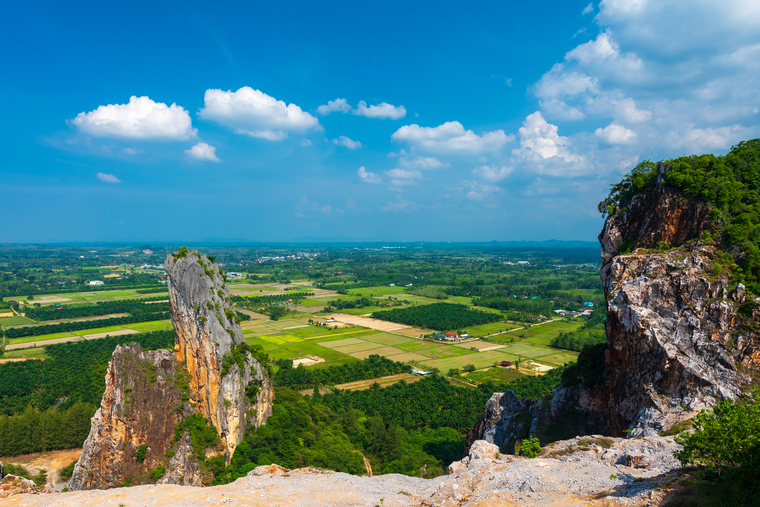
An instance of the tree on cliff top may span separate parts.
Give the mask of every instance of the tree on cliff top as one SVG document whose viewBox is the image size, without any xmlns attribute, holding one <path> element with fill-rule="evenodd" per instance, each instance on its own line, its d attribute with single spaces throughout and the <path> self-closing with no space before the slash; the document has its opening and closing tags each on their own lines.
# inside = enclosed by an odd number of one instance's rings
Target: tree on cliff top
<svg viewBox="0 0 760 507">
<path fill-rule="evenodd" d="M 697 203 L 710 206 L 710 218 L 721 225 L 721 237 L 716 239 L 720 248 L 726 250 L 737 245 L 742 253 L 733 271 L 737 281 L 744 282 L 753 293 L 760 293 L 760 138 L 741 142 L 724 156 L 715 156 L 710 154 L 686 156 L 664 161 L 672 167 L 664 176 L 664 185 L 679 192 Z M 599 204 L 599 210 L 603 215 L 614 214 L 616 209 L 626 208 L 635 196 L 655 187 L 657 179 L 656 164 L 648 160 L 640 163 L 618 183 L 611 185 L 610 195 Z M 713 238 L 703 238 L 709 241 Z"/>
</svg>

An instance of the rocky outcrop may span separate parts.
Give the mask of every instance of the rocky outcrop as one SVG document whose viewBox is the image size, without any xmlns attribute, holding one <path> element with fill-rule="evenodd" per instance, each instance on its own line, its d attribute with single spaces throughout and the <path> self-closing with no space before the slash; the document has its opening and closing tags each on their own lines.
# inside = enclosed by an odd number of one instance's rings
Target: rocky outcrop
<svg viewBox="0 0 760 507">
<path fill-rule="evenodd" d="M 296 507 L 327 506 L 350 506 L 433 507 L 453 505 L 471 507 L 504 506 L 623 506 L 659 505 L 666 493 L 663 484 L 672 483 L 677 476 L 679 464 L 673 457 L 673 451 L 679 448 L 671 438 L 608 439 L 595 435 L 556 442 L 532 460 L 501 454 L 497 446 L 481 440 L 473 443 L 470 453 L 463 460 L 450 464 L 448 475 L 429 480 L 396 474 L 359 477 L 347 474 L 309 468 L 290 470 L 274 465 L 261 466 L 231 484 L 207 488 L 179 487 L 174 485 L 142 486 L 125 489 L 41 495 L 19 495 L 14 498 L 17 507 L 101 505 L 136 505 L 148 507 L 170 505 L 212 505 L 221 504 L 259 506 L 287 505 Z"/>
<path fill-rule="evenodd" d="M 628 208 L 609 217 L 599 238 L 602 246 L 602 262 L 601 277 L 608 305 L 607 322 L 608 349 L 606 353 L 607 377 L 605 397 L 609 406 L 608 421 L 610 434 L 619 435 L 626 429 L 632 429 L 632 435 L 652 435 L 679 421 L 693 417 L 698 410 L 714 406 L 719 400 L 739 397 L 743 386 L 752 380 L 746 373 L 757 368 L 759 336 L 747 323 L 759 317 L 752 309 L 739 311 L 746 300 L 746 289 L 739 283 L 735 288 L 716 248 L 700 241 L 706 232 L 715 233 L 720 225 L 710 220 L 707 207 L 696 204 L 668 189 L 659 186 L 635 197 Z M 626 243 L 631 245 L 632 253 L 620 253 L 620 246 Z M 659 164 L 658 181 L 670 167 Z"/>
<path fill-rule="evenodd" d="M 169 276 L 169 297 L 179 359 L 185 363 L 190 376 L 191 391 L 196 394 L 197 408 L 218 431 L 228 459 L 233 455 L 235 447 L 242 441 L 247 424 L 262 425 L 271 413 L 273 390 L 269 373 L 251 353 L 244 350 L 245 344 L 240 326 L 236 321 L 229 292 L 222 272 L 212 259 L 196 251 L 181 251 L 177 254 L 170 254 L 165 261 L 165 268 Z M 257 392 L 255 396 L 246 396 L 246 389 Z"/>
<path fill-rule="evenodd" d="M 183 407 L 182 390 L 177 384 L 182 375 L 181 366 L 172 351 L 160 350 L 146 352 L 137 344 L 117 346 L 109 365 L 106 377 L 106 387 L 100 407 L 92 419 L 90 434 L 84 444 L 82 453 L 75 468 L 70 485 L 71 490 L 106 488 L 132 481 L 136 483 L 146 482 L 148 471 L 162 463 L 161 459 L 170 448 L 175 426 L 181 421 Z M 141 445 L 147 446 L 144 457 L 138 459 L 137 452 Z M 189 483 L 200 484 L 200 480 L 190 480 Z M 177 472 L 185 476 L 186 469 Z"/>
<path fill-rule="evenodd" d="M 263 424 L 271 413 L 273 390 L 268 365 L 254 358 L 258 351 L 247 347 L 231 306 L 230 295 L 218 266 L 200 252 L 183 250 L 169 256 L 165 264 L 169 277 L 169 297 L 176 344 L 173 350 L 143 351 L 139 344 L 118 346 L 114 352 L 106 374 L 106 388 L 99 408 L 92 420 L 91 430 L 73 474 L 69 489 L 76 490 L 114 487 L 120 485 L 153 482 L 201 486 L 203 478 L 198 454 L 186 429 L 177 430 L 178 424 L 198 412 L 216 429 L 220 443 L 217 449 L 205 449 L 208 454 L 223 454 L 228 463 L 247 426 Z"/>
<path fill-rule="evenodd" d="M 709 209 L 662 185 L 669 166 L 659 163 L 657 169 L 657 186 L 635 196 L 625 209 L 612 210 L 599 237 L 602 259 L 601 277 L 607 302 L 607 350 L 593 361 L 605 362 L 605 379 L 597 385 L 560 386 L 549 398 L 539 401 L 517 400 L 513 395 L 497 393 L 488 402 L 484 415 L 468 439 L 468 443 L 482 438 L 508 449 L 516 439 L 530 435 L 551 441 L 551 436 L 597 432 L 620 437 L 629 429 L 631 436 L 652 436 L 680 421 L 693 417 L 700 409 L 713 407 L 719 400 L 739 397 L 760 364 L 760 337 L 753 324 L 760 316 L 753 301 L 746 304 L 747 294 L 743 285 L 733 283 L 726 268 L 726 255 L 702 240 L 720 236 L 720 223 L 711 219 Z M 732 252 L 738 259 L 742 252 Z"/>
</svg>

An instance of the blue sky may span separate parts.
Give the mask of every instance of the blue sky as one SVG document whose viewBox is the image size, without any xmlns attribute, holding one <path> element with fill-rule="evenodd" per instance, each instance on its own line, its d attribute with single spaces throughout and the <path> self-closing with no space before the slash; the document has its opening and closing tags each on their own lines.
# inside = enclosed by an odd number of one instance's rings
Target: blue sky
<svg viewBox="0 0 760 507">
<path fill-rule="evenodd" d="M 235 238 L 262 241 L 332 238 L 384 241 L 594 240 L 603 224 L 595 208 L 610 186 L 639 161 L 705 152 L 724 153 L 739 140 L 760 137 L 760 4 L 755 1 L 689 1 L 605 0 L 601 2 L 207 2 L 17 2 L 4 10 L 0 39 L 5 49 L 3 62 L 0 185 L 6 217 L 0 242 L 109 241 L 195 241 L 205 238 Z"/>
</svg>

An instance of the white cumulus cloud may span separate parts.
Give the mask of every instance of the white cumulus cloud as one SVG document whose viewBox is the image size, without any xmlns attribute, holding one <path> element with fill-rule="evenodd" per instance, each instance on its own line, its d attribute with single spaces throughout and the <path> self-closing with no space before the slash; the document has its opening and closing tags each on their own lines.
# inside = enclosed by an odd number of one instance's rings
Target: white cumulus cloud
<svg viewBox="0 0 760 507">
<path fill-rule="evenodd" d="M 204 106 L 198 114 L 202 118 L 213 121 L 232 129 L 237 133 L 272 141 L 277 141 L 285 139 L 289 132 L 302 132 L 321 128 L 318 119 L 294 104 L 287 104 L 256 89 L 246 86 L 234 92 L 217 89 L 210 89 L 205 92 L 204 101 Z"/>
<path fill-rule="evenodd" d="M 728 0 L 718 3 L 708 0 L 657 2 L 650 0 L 600 0 L 595 21 L 600 31 L 596 36 L 568 51 L 532 88 L 540 103 L 542 113 L 549 121 L 589 119 L 600 119 L 611 125 L 625 125 L 635 136 L 615 126 L 575 134 L 572 139 L 579 144 L 592 139 L 602 139 L 613 146 L 595 148 L 593 159 L 599 164 L 607 155 L 629 159 L 644 149 L 643 157 L 683 154 L 683 150 L 699 152 L 727 149 L 739 140 L 760 136 L 760 119 L 754 111 L 759 106 L 760 58 L 760 3 L 750 0 Z M 610 168 L 616 165 L 607 160 L 603 166 Z"/>
<path fill-rule="evenodd" d="M 121 182 L 117 177 L 112 174 L 110 174 L 98 172 L 96 176 L 99 180 L 104 182 L 107 183 L 121 183 Z"/>
<path fill-rule="evenodd" d="M 280 130 L 258 130 L 252 131 L 241 129 L 236 129 L 234 132 L 238 134 L 242 134 L 247 135 L 251 137 L 258 138 L 270 141 L 281 141 L 287 138 L 288 136 L 287 132 Z"/>
<path fill-rule="evenodd" d="M 399 160 L 399 165 L 405 168 L 423 169 L 424 170 L 441 168 L 450 166 L 449 162 L 443 162 L 436 158 L 420 156 L 412 159 L 402 156 Z"/>
<path fill-rule="evenodd" d="M 595 131 L 595 135 L 610 144 L 631 144 L 637 142 L 638 138 L 636 133 L 617 123 L 613 122 L 604 128 L 597 128 Z"/>
<path fill-rule="evenodd" d="M 520 147 L 512 151 L 513 156 L 520 160 L 540 174 L 547 174 L 555 176 L 572 176 L 577 175 L 588 169 L 585 159 L 571 150 L 571 140 L 558 134 L 558 127 L 547 122 L 538 110 L 526 118 L 518 132 L 520 140 Z"/>
<path fill-rule="evenodd" d="M 369 118 L 384 119 L 399 119 L 405 117 L 407 111 L 403 105 L 398 107 L 384 102 L 377 105 L 371 105 L 368 107 L 365 101 L 360 101 L 357 107 L 353 112 L 353 114 Z"/>
<path fill-rule="evenodd" d="M 377 184 L 381 183 L 380 177 L 375 173 L 367 171 L 365 167 L 361 166 L 358 170 L 357 173 L 361 181 L 367 183 L 373 184 Z"/>
<path fill-rule="evenodd" d="M 396 168 L 384 172 L 391 180 L 391 187 L 399 187 L 411 185 L 415 185 L 417 183 L 416 179 L 421 178 L 423 174 L 418 170 L 411 170 Z"/>
<path fill-rule="evenodd" d="M 216 149 L 215 147 L 201 141 L 189 149 L 184 151 L 188 156 L 196 160 L 203 161 L 222 162 L 216 155 Z"/>
<path fill-rule="evenodd" d="M 484 165 L 473 170 L 473 174 L 487 180 L 495 182 L 504 179 L 510 175 L 514 168 L 506 166 L 499 166 L 495 164 L 489 165 Z"/>
<path fill-rule="evenodd" d="M 339 112 L 346 113 L 351 112 L 352 106 L 348 104 L 346 99 L 342 98 L 339 98 L 333 101 L 328 101 L 328 103 L 324 105 L 320 105 L 317 109 L 318 113 L 323 116 L 328 115 L 333 112 Z"/>
<path fill-rule="evenodd" d="M 332 139 L 332 143 L 339 146 L 343 146 L 351 150 L 363 147 L 362 146 L 361 142 L 353 140 L 345 136 L 340 136 L 336 139 Z"/>
<path fill-rule="evenodd" d="M 132 96 L 127 104 L 118 104 L 102 105 L 90 112 L 81 112 L 73 119 L 68 122 L 82 132 L 89 135 L 100 137 L 128 139 L 159 140 L 185 140 L 195 137 L 197 130 L 192 128 L 192 122 L 188 111 L 174 103 L 169 106 L 163 103 L 155 102 L 146 96 L 142 97 Z"/>
<path fill-rule="evenodd" d="M 479 154 L 485 151 L 498 151 L 505 144 L 514 139 L 514 136 L 508 136 L 501 130 L 486 132 L 481 136 L 476 135 L 472 130 L 465 130 L 462 124 L 457 121 L 443 123 L 437 127 L 422 127 L 416 124 L 403 126 L 391 135 L 392 141 L 400 141 L 436 153 L 463 154 Z"/>
</svg>

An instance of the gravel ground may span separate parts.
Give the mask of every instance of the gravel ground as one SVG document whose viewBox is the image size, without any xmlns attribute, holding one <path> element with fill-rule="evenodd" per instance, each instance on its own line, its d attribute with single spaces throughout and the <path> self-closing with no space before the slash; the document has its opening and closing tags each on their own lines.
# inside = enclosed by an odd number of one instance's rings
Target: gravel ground
<svg viewBox="0 0 760 507">
<path fill-rule="evenodd" d="M 660 484 L 671 482 L 677 474 L 678 463 L 671 455 L 678 446 L 670 438 L 652 437 L 623 440 L 591 436 L 555 443 L 537 458 L 527 459 L 498 454 L 498 447 L 480 440 L 474 444 L 468 457 L 451 465 L 448 475 L 428 480 L 394 474 L 370 477 L 363 477 L 309 468 L 289 471 L 275 465 L 257 468 L 246 477 L 224 486 L 204 488 L 163 485 L 68 493 L 20 494 L 0 500 L 2 506 L 36 507 L 59 506 L 86 507 L 96 506 L 155 507 L 168 505 L 205 507 L 220 505 L 260 507 L 282 506 L 295 507 L 327 506 L 342 507 L 432 507 L 455 506 L 480 507 L 501 505 L 542 506 L 634 506 L 659 505 L 664 494 Z"/>
</svg>

